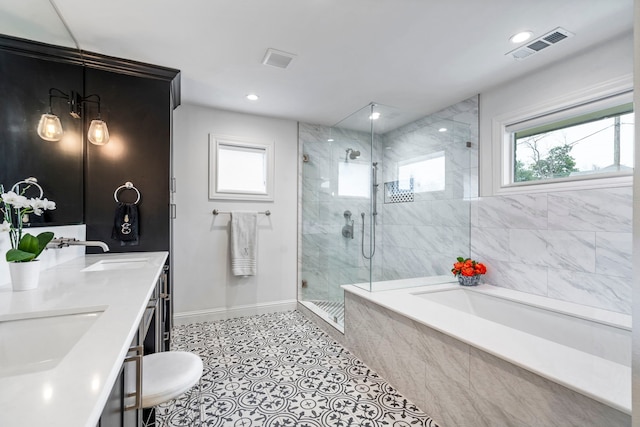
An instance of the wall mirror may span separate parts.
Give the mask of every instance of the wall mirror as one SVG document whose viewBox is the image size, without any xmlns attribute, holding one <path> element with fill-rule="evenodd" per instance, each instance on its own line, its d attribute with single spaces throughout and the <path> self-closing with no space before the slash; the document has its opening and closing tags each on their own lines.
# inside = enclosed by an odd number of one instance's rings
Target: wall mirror
<svg viewBox="0 0 640 427">
<path fill-rule="evenodd" d="M 210 135 L 209 146 L 209 199 L 218 199 L 266 201 L 273 201 L 273 196 L 274 147 L 272 142 L 259 142 L 245 141 L 238 138 Z"/>
<path fill-rule="evenodd" d="M 56 202 L 57 210 L 47 211 L 41 218 L 31 214 L 31 226 L 83 224 L 83 170 L 84 144 L 82 119 L 73 119 L 67 112 L 69 108 L 62 100 L 55 100 L 52 106 L 54 113 L 60 117 L 65 133 L 63 139 L 57 142 L 44 141 L 35 133 L 41 114 L 48 112 L 48 94 L 51 87 L 82 93 L 83 85 L 83 67 L 62 62 L 44 60 L 28 55 L 20 54 L 5 48 L 8 39 L 0 40 L 0 90 L 3 96 L 0 106 L 0 158 L 4 160 L 0 171 L 0 182 L 7 192 L 13 184 L 28 177 L 36 177 L 44 192 L 44 197 Z M 77 46 L 49 2 L 42 0 L 39 8 L 33 8 L 33 2 L 0 2 L 0 24 L 3 35 L 51 44 L 76 50 Z M 38 15 L 34 18 L 34 9 Z"/>
</svg>

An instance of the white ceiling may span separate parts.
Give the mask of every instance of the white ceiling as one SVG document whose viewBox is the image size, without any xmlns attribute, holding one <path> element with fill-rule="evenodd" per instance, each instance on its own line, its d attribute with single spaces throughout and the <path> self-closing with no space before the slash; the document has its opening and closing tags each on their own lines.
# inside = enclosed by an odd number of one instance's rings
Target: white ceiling
<svg viewBox="0 0 640 427">
<path fill-rule="evenodd" d="M 68 46 L 75 44 L 64 32 L 64 26 L 56 19 L 50 2 L 56 5 L 81 49 L 180 69 L 182 82 L 182 102 L 326 125 L 332 125 L 372 101 L 422 115 L 430 113 L 632 30 L 633 20 L 633 0 L 182 0 L 20 0 L 0 0 L 0 33 Z M 532 30 L 537 37 L 561 26 L 576 35 L 523 61 L 517 61 L 504 54 L 517 47 L 507 40 L 520 30 Z M 286 70 L 265 66 L 261 62 L 268 47 L 296 54 L 296 58 Z M 244 96 L 252 91 L 261 98 L 251 103 Z"/>
</svg>

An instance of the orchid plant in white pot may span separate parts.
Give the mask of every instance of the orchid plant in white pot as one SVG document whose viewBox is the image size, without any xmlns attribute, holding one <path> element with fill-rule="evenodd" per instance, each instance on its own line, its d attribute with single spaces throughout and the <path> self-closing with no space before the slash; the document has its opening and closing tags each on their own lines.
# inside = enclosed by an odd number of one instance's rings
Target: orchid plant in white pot
<svg viewBox="0 0 640 427">
<path fill-rule="evenodd" d="M 2 201 L 0 208 L 4 221 L 0 224 L 0 231 L 8 232 L 11 248 L 7 251 L 6 256 L 12 278 L 12 283 L 14 290 L 25 290 L 37 287 L 39 268 L 34 262 L 54 236 L 53 232 L 43 232 L 35 236 L 28 233 L 23 233 L 24 220 L 25 216 L 32 213 L 39 216 L 46 210 L 52 210 L 56 208 L 55 202 L 46 199 L 41 196 L 36 198 L 28 198 L 24 195 L 30 185 L 26 186 L 19 194 L 12 190 L 5 193 L 4 187 L 0 184 L 0 197 Z M 38 187 L 34 178 L 25 180 L 27 184 L 34 184 Z"/>
</svg>

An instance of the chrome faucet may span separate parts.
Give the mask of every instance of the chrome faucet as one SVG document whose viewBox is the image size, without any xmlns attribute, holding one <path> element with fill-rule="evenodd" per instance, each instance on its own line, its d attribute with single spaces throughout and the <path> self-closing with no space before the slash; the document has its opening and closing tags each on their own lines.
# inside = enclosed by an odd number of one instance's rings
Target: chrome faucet
<svg viewBox="0 0 640 427">
<path fill-rule="evenodd" d="M 107 244 L 103 242 L 99 241 L 81 241 L 74 238 L 70 238 L 58 237 L 60 238 L 55 238 L 47 245 L 47 249 L 59 249 L 64 247 L 75 246 L 88 246 L 99 247 L 105 252 L 109 252 L 109 248 Z"/>
</svg>

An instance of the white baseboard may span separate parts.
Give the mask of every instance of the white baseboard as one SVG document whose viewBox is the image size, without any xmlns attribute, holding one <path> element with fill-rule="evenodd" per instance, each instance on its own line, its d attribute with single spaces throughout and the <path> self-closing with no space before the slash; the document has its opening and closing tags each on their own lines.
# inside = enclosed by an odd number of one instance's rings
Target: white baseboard
<svg viewBox="0 0 640 427">
<path fill-rule="evenodd" d="M 297 300 L 283 300 L 278 301 L 263 303 L 211 309 L 177 313 L 174 314 L 174 325 L 183 325 L 202 322 L 213 321 L 270 313 L 295 310 L 297 307 Z"/>
</svg>

